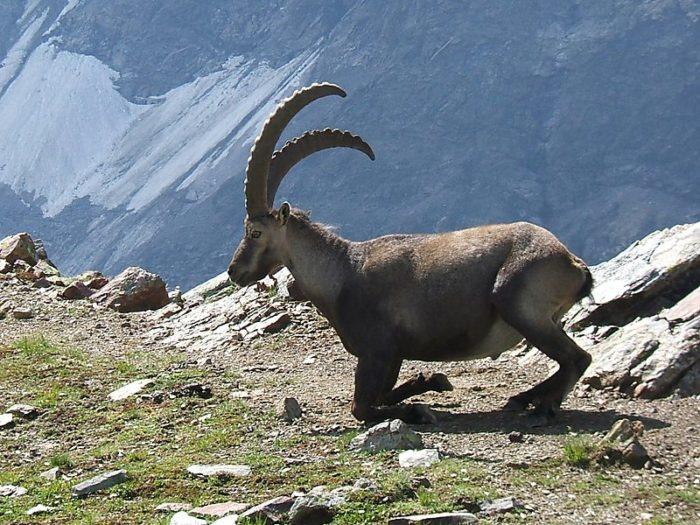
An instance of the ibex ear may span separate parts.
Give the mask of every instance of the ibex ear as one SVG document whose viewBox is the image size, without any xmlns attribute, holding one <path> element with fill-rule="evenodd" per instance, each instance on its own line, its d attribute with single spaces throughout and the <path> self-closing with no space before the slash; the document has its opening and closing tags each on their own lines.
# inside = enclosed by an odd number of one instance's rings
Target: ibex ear
<svg viewBox="0 0 700 525">
<path fill-rule="evenodd" d="M 282 226 L 286 224 L 288 220 L 290 213 L 290 206 L 288 202 L 283 202 L 280 207 L 277 214 L 277 220 L 280 226 Z"/>
</svg>

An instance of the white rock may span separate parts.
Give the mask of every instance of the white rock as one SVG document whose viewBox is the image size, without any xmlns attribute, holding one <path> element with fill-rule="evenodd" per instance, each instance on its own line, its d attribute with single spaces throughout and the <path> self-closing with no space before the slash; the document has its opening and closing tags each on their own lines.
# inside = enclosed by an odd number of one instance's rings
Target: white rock
<svg viewBox="0 0 700 525">
<path fill-rule="evenodd" d="M 5 414 L 0 414 L 0 429 L 10 428 L 15 425 L 14 424 L 14 416 L 11 414 L 7 413 Z"/>
<path fill-rule="evenodd" d="M 396 419 L 392 421 L 386 421 L 372 427 L 365 432 L 355 437 L 350 444 L 350 449 L 374 452 L 383 450 L 404 449 L 415 449 L 422 446 L 422 438 L 412 430 L 402 420 Z"/>
<path fill-rule="evenodd" d="M 237 525 L 238 521 L 238 515 L 236 514 L 232 514 L 227 516 L 226 516 L 215 521 L 210 525 Z"/>
<path fill-rule="evenodd" d="M 160 504 L 155 508 L 156 512 L 163 513 L 177 512 L 184 511 L 188 511 L 192 509 L 192 505 L 188 503 L 172 502 L 165 502 Z"/>
<path fill-rule="evenodd" d="M 417 524 L 432 525 L 460 525 L 475 524 L 478 522 L 477 517 L 473 514 L 465 512 L 450 512 L 446 513 L 431 514 L 419 515 L 415 515 L 392 518 L 388 520 L 388 525 L 413 525 Z"/>
<path fill-rule="evenodd" d="M 28 490 L 23 487 L 12 485 L 0 485 L 0 497 L 19 497 L 25 495 Z"/>
<path fill-rule="evenodd" d="M 189 515 L 187 512 L 181 511 L 173 515 L 170 521 L 170 525 L 207 525 L 206 521 Z"/>
<path fill-rule="evenodd" d="M 56 510 L 54 507 L 44 506 L 46 505 L 39 504 L 29 509 L 26 513 L 26 514 L 30 516 L 39 514 L 43 514 L 50 513 Z"/>
<path fill-rule="evenodd" d="M 22 404 L 15 404 L 10 407 L 7 412 L 16 416 L 28 419 L 32 419 L 36 417 L 39 412 L 37 408 L 30 405 Z"/>
<path fill-rule="evenodd" d="M 404 468 L 421 467 L 428 467 L 440 461 L 439 453 L 437 449 L 424 449 L 420 450 L 407 450 L 399 454 L 399 465 Z"/>
<path fill-rule="evenodd" d="M 187 470 L 191 475 L 199 477 L 244 477 L 251 474 L 251 467 L 244 465 L 227 465 L 223 464 L 207 465 L 199 465 L 195 464 L 188 467 Z"/>
<path fill-rule="evenodd" d="M 55 480 L 59 477 L 61 472 L 59 467 L 54 467 L 50 469 L 43 472 L 38 475 L 43 478 L 51 481 Z"/>
<path fill-rule="evenodd" d="M 139 393 L 146 387 L 156 382 L 154 379 L 141 379 L 125 385 L 114 391 L 109 394 L 109 398 L 113 401 L 120 401 Z"/>
</svg>

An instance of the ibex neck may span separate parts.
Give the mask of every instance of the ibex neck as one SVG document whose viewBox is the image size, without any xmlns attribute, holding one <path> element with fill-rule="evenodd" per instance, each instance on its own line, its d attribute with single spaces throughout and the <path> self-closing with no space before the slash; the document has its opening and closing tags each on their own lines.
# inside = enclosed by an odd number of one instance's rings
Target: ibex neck
<svg viewBox="0 0 700 525">
<path fill-rule="evenodd" d="M 288 259 L 285 263 L 307 298 L 325 315 L 330 318 L 333 314 L 333 306 L 353 266 L 352 243 L 334 234 L 320 224 L 313 223 L 302 217 L 291 215 L 287 227 L 287 251 Z"/>
</svg>

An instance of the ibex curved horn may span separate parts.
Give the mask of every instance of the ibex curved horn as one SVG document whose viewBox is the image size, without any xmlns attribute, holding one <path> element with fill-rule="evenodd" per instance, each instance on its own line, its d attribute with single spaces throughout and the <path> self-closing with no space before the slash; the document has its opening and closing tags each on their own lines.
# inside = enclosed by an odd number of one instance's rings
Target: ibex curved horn
<svg viewBox="0 0 700 525">
<path fill-rule="evenodd" d="M 272 155 L 276 144 L 285 127 L 297 113 L 307 105 L 316 99 L 331 95 L 346 96 L 345 91 L 336 85 L 328 83 L 323 83 L 312 85 L 297 91 L 280 103 L 275 111 L 266 121 L 260 134 L 253 145 L 247 166 L 245 191 L 246 201 L 246 209 L 249 217 L 254 217 L 266 214 L 269 209 L 267 205 L 267 179 Z"/>
<path fill-rule="evenodd" d="M 353 134 L 348 131 L 326 128 L 328 129 L 309 131 L 287 142 L 284 147 L 274 153 L 271 160 L 267 182 L 267 207 L 272 209 L 279 185 L 288 172 L 299 162 L 310 155 L 323 150 L 333 148 L 351 148 L 365 153 L 372 161 L 376 158 L 370 145 L 359 136 Z"/>
</svg>

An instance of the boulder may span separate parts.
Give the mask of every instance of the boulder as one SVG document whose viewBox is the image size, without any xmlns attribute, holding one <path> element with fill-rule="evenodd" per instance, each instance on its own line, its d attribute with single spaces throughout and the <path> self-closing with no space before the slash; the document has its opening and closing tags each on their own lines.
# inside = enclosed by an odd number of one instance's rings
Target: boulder
<svg viewBox="0 0 700 525">
<path fill-rule="evenodd" d="M 350 448 L 356 450 L 361 450 L 369 452 L 376 452 L 384 450 L 407 449 L 414 449 L 422 447 L 422 438 L 410 428 L 402 420 L 396 419 L 392 421 L 386 421 L 372 427 L 365 432 L 353 438 L 350 444 Z"/>
<path fill-rule="evenodd" d="M 524 505 L 518 500 L 512 496 L 511 496 L 490 500 L 485 500 L 479 504 L 480 510 L 480 515 L 487 516 L 510 512 L 519 509 L 524 508 Z"/>
<path fill-rule="evenodd" d="M 32 266 L 37 263 L 37 257 L 36 248 L 31 236 L 27 233 L 19 233 L 0 240 L 0 259 L 6 260 L 9 264 L 13 264 L 19 260 L 23 261 Z"/>
<path fill-rule="evenodd" d="M 101 289 L 91 296 L 92 301 L 123 313 L 158 309 L 168 304 L 169 300 L 165 282 L 159 276 L 137 267 L 130 267 L 117 276 Z"/>
<path fill-rule="evenodd" d="M 14 418 L 13 414 L 7 413 L 3 413 L 5 414 L 0 414 L 0 430 L 12 428 L 15 424 Z"/>
</svg>

